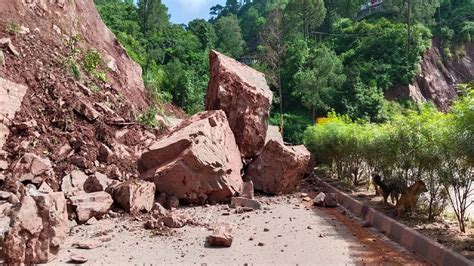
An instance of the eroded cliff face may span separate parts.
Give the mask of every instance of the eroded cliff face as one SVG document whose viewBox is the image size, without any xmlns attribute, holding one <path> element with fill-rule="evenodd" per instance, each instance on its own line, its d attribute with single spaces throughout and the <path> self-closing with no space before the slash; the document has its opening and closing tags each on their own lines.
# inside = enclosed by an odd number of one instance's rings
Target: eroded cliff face
<svg viewBox="0 0 474 266">
<path fill-rule="evenodd" d="M 415 77 L 413 83 L 408 86 L 404 86 L 391 89 L 385 92 L 385 97 L 390 100 L 399 99 L 410 99 L 418 103 L 429 101 L 433 102 L 439 110 L 446 112 L 450 110 L 451 103 L 458 98 L 456 84 L 465 83 L 474 80 L 474 42 L 465 43 L 465 55 L 461 57 L 448 61 L 443 59 L 441 44 L 439 40 L 433 39 L 432 44 L 432 48 L 425 52 L 421 64 L 421 73 Z"/>
<path fill-rule="evenodd" d="M 73 38 L 78 38 L 77 46 L 83 50 L 94 49 L 100 53 L 107 70 L 107 83 L 133 103 L 139 109 L 146 107 L 146 94 L 141 76 L 142 72 L 140 66 L 129 58 L 125 50 L 119 43 L 113 34 L 101 20 L 92 0 L 16 0 L 14 1 L 0 1 L 0 26 L 4 29 L 19 27 L 22 34 L 11 36 L 7 33 L 0 37 L 10 37 L 13 43 L 19 50 L 22 60 L 7 57 L 6 68 L 0 72 L 2 77 L 20 83 L 28 83 L 26 74 L 34 75 L 48 70 L 48 62 L 39 58 L 32 51 L 36 48 L 42 49 L 45 57 L 49 57 L 51 61 L 59 61 L 63 58 L 68 56 L 66 48 Z M 42 64 L 38 63 L 40 59 Z"/>
</svg>

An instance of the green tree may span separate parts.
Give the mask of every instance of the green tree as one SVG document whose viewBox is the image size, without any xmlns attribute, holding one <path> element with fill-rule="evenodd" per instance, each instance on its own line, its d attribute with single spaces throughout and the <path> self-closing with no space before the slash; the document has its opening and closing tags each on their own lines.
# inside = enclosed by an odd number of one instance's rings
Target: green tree
<svg viewBox="0 0 474 266">
<path fill-rule="evenodd" d="M 197 36 L 201 45 L 201 50 L 206 50 L 214 48 L 216 44 L 217 38 L 215 30 L 213 25 L 210 23 L 202 19 L 196 19 L 189 22 L 187 29 L 196 36 Z"/>
<path fill-rule="evenodd" d="M 230 15 L 219 18 L 216 22 L 215 27 L 217 38 L 217 49 L 222 52 L 226 54 L 235 58 L 238 58 L 242 55 L 245 42 L 243 40 L 241 31 L 238 19 L 235 15 Z"/>
<path fill-rule="evenodd" d="M 312 30 L 314 30 L 322 24 L 326 15 L 326 10 L 323 0 L 290 0 L 285 9 L 285 15 L 286 19 L 285 23 L 287 26 L 287 33 L 297 32 L 301 33 L 306 40 L 310 35 Z"/>
<path fill-rule="evenodd" d="M 311 52 L 304 66 L 295 76 L 296 83 L 297 85 L 293 93 L 300 98 L 303 105 L 312 110 L 312 117 L 314 122 L 316 119 L 316 109 L 319 108 L 327 111 L 329 108 L 328 102 L 334 97 L 334 92 L 341 86 L 345 79 L 345 75 L 343 73 L 343 65 L 335 53 L 324 45 L 320 45 Z"/>
</svg>

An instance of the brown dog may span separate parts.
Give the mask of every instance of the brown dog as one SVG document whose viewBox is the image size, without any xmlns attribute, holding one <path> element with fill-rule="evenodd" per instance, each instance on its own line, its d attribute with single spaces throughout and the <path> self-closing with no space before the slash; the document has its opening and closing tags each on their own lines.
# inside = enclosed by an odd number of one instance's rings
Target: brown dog
<svg viewBox="0 0 474 266">
<path fill-rule="evenodd" d="M 418 180 L 404 192 L 402 194 L 396 205 L 397 216 L 400 217 L 404 213 L 408 211 L 413 211 L 417 202 L 419 194 L 423 193 L 428 191 L 424 182 L 420 180 Z"/>
</svg>

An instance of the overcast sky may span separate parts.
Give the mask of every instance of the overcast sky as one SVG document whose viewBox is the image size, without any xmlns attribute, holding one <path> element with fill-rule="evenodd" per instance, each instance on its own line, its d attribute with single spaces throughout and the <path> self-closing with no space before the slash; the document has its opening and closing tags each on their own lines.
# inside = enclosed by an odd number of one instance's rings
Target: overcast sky
<svg viewBox="0 0 474 266">
<path fill-rule="evenodd" d="M 183 23 L 186 24 L 190 21 L 196 18 L 202 18 L 206 20 L 210 18 L 209 11 L 211 7 L 217 4 L 225 5 L 226 0 L 163 0 L 163 3 L 168 7 L 168 11 L 171 16 L 171 22 L 179 24 Z"/>
</svg>

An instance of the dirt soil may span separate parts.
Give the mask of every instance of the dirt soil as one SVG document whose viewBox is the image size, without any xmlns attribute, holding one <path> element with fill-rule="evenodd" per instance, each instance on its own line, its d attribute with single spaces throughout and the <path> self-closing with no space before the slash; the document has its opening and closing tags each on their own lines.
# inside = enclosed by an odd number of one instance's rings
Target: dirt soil
<svg viewBox="0 0 474 266">
<path fill-rule="evenodd" d="M 408 252 L 372 232 L 366 230 L 343 214 L 340 209 L 315 209 L 307 202 L 303 202 L 299 193 L 290 196 L 274 197 L 258 197 L 264 206 L 263 210 L 240 214 L 236 214 L 234 209 L 229 209 L 227 205 L 220 205 L 180 208 L 174 211 L 179 214 L 186 214 L 193 218 L 195 225 L 188 225 L 179 229 L 169 229 L 168 231 L 146 230 L 143 226 L 146 215 L 141 218 L 127 216 L 104 219 L 93 225 L 72 226 L 71 234 L 56 260 L 50 264 L 62 264 L 69 261 L 71 254 L 81 255 L 88 258 L 90 264 L 146 264 L 150 263 L 171 264 L 252 264 L 289 264 L 312 265 L 316 263 L 323 265 L 372 264 L 397 265 L 425 265 L 422 261 L 412 257 Z M 231 222 L 235 227 L 235 236 L 231 248 L 211 248 L 206 246 L 206 237 L 210 235 L 213 225 L 218 222 Z M 84 250 L 73 247 L 74 243 L 89 239 L 104 240 L 103 246 L 91 250 Z"/>
<path fill-rule="evenodd" d="M 369 190 L 364 186 L 353 189 L 348 189 L 348 187 L 340 184 L 336 181 L 332 179 L 325 179 L 325 181 L 330 183 L 335 186 L 344 191 L 356 199 L 368 203 L 368 205 L 392 218 L 405 224 L 416 230 L 426 236 L 451 249 L 461 254 L 474 262 L 474 227 L 467 225 L 465 234 L 460 233 L 457 222 L 454 220 L 450 220 L 442 218 L 433 221 L 429 221 L 426 215 L 419 215 L 419 211 L 416 215 L 407 215 L 401 218 L 397 217 L 393 205 L 387 206 L 383 204 L 383 198 L 380 196 L 375 196 L 375 191 Z"/>
</svg>

